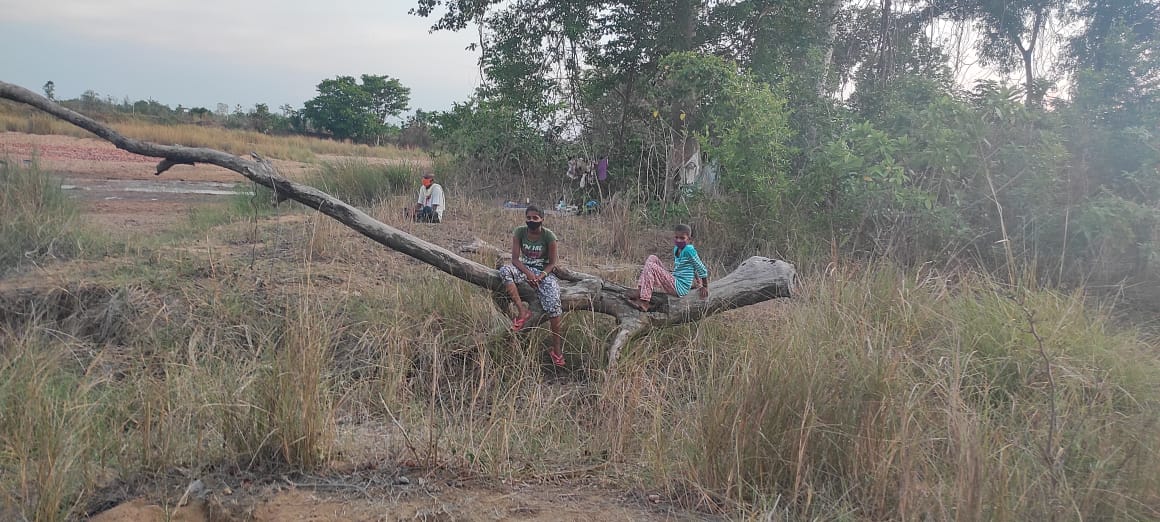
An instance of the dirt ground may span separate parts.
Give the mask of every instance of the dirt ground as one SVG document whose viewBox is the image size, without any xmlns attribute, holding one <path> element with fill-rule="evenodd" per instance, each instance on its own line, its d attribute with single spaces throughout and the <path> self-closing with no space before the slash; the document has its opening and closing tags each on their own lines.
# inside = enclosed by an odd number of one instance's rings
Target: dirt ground
<svg viewBox="0 0 1160 522">
<path fill-rule="evenodd" d="M 463 475 L 444 469 L 429 471 L 390 460 L 390 449 L 378 448 L 373 453 L 331 466 L 328 475 L 309 477 L 240 477 L 222 473 L 200 477 L 171 477 L 158 483 L 111 486 L 117 492 L 93 495 L 105 504 L 87 509 L 98 522 L 254 520 L 258 521 L 437 520 L 517 520 L 540 521 L 573 520 L 689 520 L 703 518 L 699 514 L 677 508 L 652 492 L 628 491 L 611 486 L 605 478 L 586 474 L 529 482 Z M 47 136 L 0 132 L 0 161 L 22 162 L 38 161 L 42 169 L 62 175 L 65 189 L 83 203 L 84 221 L 118 233 L 155 234 L 187 221 L 190 210 L 235 194 L 246 182 L 233 172 L 213 166 L 178 166 L 158 177 L 153 174 L 157 160 L 121 151 L 104 141 L 63 136 Z M 316 167 L 306 163 L 274 161 L 282 174 L 299 179 Z M 42 282 L 51 279 L 46 273 L 37 275 Z"/>
<path fill-rule="evenodd" d="M 246 519 L 263 522 L 300 520 L 319 521 L 397 521 L 423 520 L 432 521 L 454 520 L 477 521 L 517 520 L 536 521 L 634 520 L 692 520 L 690 516 L 667 511 L 659 504 L 653 510 L 642 506 L 649 500 L 636 501 L 623 494 L 582 485 L 513 485 L 474 481 L 445 480 L 363 490 L 359 487 L 325 483 L 302 488 L 290 482 L 265 488 L 271 491 L 255 503 L 252 494 L 249 501 L 234 502 L 232 497 L 240 494 L 229 489 L 229 496 L 214 492 L 208 500 L 192 498 L 180 507 L 173 505 L 166 507 L 144 499 L 137 499 L 121 504 L 90 519 L 95 522 L 184 521 L 205 521 Z"/>
<path fill-rule="evenodd" d="M 83 201 L 87 220 L 127 233 L 152 233 L 185 220 L 190 209 L 234 194 L 249 183 L 236 173 L 219 167 L 207 165 L 177 165 L 160 176 L 153 175 L 158 160 L 123 151 L 102 140 L 73 137 L 0 132 L 0 160 L 26 163 L 35 161 L 46 171 L 60 174 L 66 191 Z M 297 162 L 273 160 L 280 172 L 293 179 L 310 172 L 314 165 Z"/>
</svg>

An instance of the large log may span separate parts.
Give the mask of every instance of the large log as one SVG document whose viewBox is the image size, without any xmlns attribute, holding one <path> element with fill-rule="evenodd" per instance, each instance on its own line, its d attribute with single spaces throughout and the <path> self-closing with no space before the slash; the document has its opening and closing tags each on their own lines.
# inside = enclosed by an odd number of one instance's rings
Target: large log
<svg viewBox="0 0 1160 522">
<path fill-rule="evenodd" d="M 158 176 L 176 164 L 211 164 L 233 171 L 258 184 L 272 189 L 279 201 L 290 199 L 321 212 L 374 241 L 428 264 L 452 276 L 491 291 L 501 306 L 505 301 L 502 283 L 497 270 L 462 257 L 444 248 L 389 226 L 337 198 L 309 186 L 291 181 L 280 174 L 271 163 L 255 154 L 245 158 L 213 149 L 157 144 L 128 138 L 105 125 L 17 85 L 0 82 L 0 97 L 36 108 L 88 131 L 124 150 L 148 157 L 161 158 L 156 170 Z M 608 349 L 608 366 L 613 369 L 622 349 L 633 336 L 649 329 L 696 321 L 713 314 L 775 298 L 792 296 L 796 272 L 792 264 L 762 257 L 751 257 L 730 274 L 712 282 L 710 298 L 701 300 L 695 291 L 681 298 L 658 302 L 654 312 L 643 312 L 631 306 L 626 297 L 627 288 L 592 275 L 560 269 L 562 303 L 566 311 L 585 310 L 612 316 L 617 320 L 618 330 Z M 537 313 L 532 324 L 540 324 L 546 318 L 530 298 Z M 531 297 L 535 294 L 525 284 L 520 291 Z"/>
</svg>

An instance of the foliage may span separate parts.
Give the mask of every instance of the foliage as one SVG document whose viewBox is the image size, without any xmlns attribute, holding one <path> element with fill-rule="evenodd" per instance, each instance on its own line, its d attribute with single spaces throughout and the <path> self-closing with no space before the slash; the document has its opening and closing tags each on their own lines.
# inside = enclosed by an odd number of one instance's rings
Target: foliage
<svg viewBox="0 0 1160 522">
<path fill-rule="evenodd" d="M 968 99 L 957 100 L 944 95 L 923 106 L 893 104 L 881 127 L 869 122 L 852 125 L 841 137 L 824 145 L 812 159 L 809 173 L 798 186 L 797 197 L 808 204 L 822 221 L 817 227 L 835 234 L 846 249 L 898 256 L 912 263 L 931 258 L 947 260 L 965 252 L 990 267 L 1007 263 L 1006 248 L 1016 244 L 1021 255 L 1033 251 L 1048 258 L 1066 249 L 1060 232 L 1065 216 L 1058 210 L 1067 197 L 1067 188 L 1055 182 L 1069 163 L 1060 133 L 1050 130 L 1048 117 L 1024 106 L 1014 90 L 984 84 Z M 920 104 L 922 97 L 911 97 Z"/>
<path fill-rule="evenodd" d="M 733 255 L 757 251 L 818 251 L 789 244 L 811 234 L 829 238 L 831 254 L 887 255 L 908 263 L 954 260 L 1010 269 L 1016 258 L 1054 268 L 1055 277 L 1079 277 L 1084 265 L 1118 266 L 1114 273 L 1148 278 L 1157 234 L 1154 202 L 1160 198 L 1159 149 L 1153 130 L 1160 125 L 1158 12 L 1155 0 L 1104 2 L 1084 0 L 943 0 L 855 5 L 827 0 L 650 3 L 628 0 L 439 2 L 419 0 L 413 13 L 434 19 L 434 30 L 458 30 L 481 21 L 481 62 L 485 85 L 474 103 L 489 104 L 493 117 L 470 122 L 463 117 L 458 135 L 456 145 L 442 149 L 479 171 L 514 172 L 541 180 L 564 155 L 609 155 L 614 165 L 630 166 L 628 184 L 609 187 L 646 200 L 660 199 L 659 216 L 679 210 L 708 229 L 722 228 L 742 238 L 720 245 Z M 675 186 L 673 169 L 690 153 L 689 137 L 699 143 L 706 164 L 719 169 L 719 189 L 728 206 L 716 207 L 707 193 L 676 204 L 674 196 L 691 192 Z M 980 30 L 976 50 L 984 66 L 1008 79 L 964 87 L 955 84 L 958 65 L 944 28 Z M 1058 60 L 1045 51 L 1060 24 L 1076 24 Z M 1131 231 L 1116 248 L 1109 239 L 1094 242 L 1096 223 L 1115 223 L 1118 230 Z M 1071 79 L 1072 99 L 1044 102 L 1055 80 Z M 1115 254 L 1144 261 L 1114 262 Z"/>
<path fill-rule="evenodd" d="M 339 140 L 351 140 L 367 143 L 379 143 L 388 131 L 387 119 L 396 116 L 407 109 L 411 91 L 397 80 L 388 77 L 363 74 L 360 81 L 352 76 L 342 76 L 324 80 L 317 86 L 318 96 L 306 102 L 301 115 Z"/>
<path fill-rule="evenodd" d="M 456 103 L 451 110 L 431 115 L 430 133 L 440 150 L 456 159 L 459 164 L 456 169 L 469 174 L 476 186 L 492 185 L 496 182 L 511 184 L 517 182 L 532 183 L 550 170 L 550 166 L 561 154 L 545 141 L 542 132 L 516 108 L 499 101 L 482 98 L 475 98 L 463 103 Z"/>
</svg>

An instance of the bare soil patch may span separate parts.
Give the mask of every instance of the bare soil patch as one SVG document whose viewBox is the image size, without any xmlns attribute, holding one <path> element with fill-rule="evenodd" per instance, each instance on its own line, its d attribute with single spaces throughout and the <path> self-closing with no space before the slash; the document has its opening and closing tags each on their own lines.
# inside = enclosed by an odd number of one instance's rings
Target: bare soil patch
<svg viewBox="0 0 1160 522">
<path fill-rule="evenodd" d="M 148 234 L 171 228 L 186 220 L 190 209 L 228 197 L 238 187 L 245 187 L 244 181 L 236 173 L 210 165 L 178 165 L 160 176 L 154 175 L 158 160 L 123 151 L 103 140 L 52 135 L 39 135 L 5 132 L 0 134 L 0 159 L 15 163 L 37 161 L 43 170 L 60 174 L 68 193 L 82 201 L 86 220 L 114 230 L 135 234 Z M 289 177 L 299 179 L 316 169 L 316 165 L 291 161 L 273 160 L 281 173 Z"/>
<path fill-rule="evenodd" d="M 323 522 L 360 521 L 462 520 L 471 521 L 521 520 L 530 521 L 647 520 L 693 520 L 692 516 L 674 511 L 643 496 L 628 494 L 580 482 L 565 484 L 546 484 L 508 483 L 483 479 L 408 479 L 408 484 L 391 483 L 387 486 L 376 486 L 372 483 L 358 484 L 354 480 L 318 482 L 303 486 L 289 480 L 260 487 L 242 486 L 259 492 L 240 492 L 226 486 L 199 499 L 188 499 L 186 504 L 177 506 L 178 499 L 171 499 L 168 506 L 142 497 L 121 504 L 90 519 L 95 522 L 122 522 L 248 520 L 263 522 L 306 520 Z"/>
<path fill-rule="evenodd" d="M 35 135 L 4 131 L 0 136 L 0 157 L 12 161 L 32 160 L 34 155 L 44 169 L 63 174 L 70 178 L 79 178 L 93 180 L 140 180 L 153 178 L 158 160 L 126 152 L 103 140 L 54 135 Z M 206 181 L 232 183 L 240 180 L 236 173 L 215 166 L 203 165 L 177 165 L 163 175 L 164 179 L 184 181 Z M 272 160 L 283 174 L 291 177 L 313 168 L 312 164 L 290 161 Z"/>
</svg>

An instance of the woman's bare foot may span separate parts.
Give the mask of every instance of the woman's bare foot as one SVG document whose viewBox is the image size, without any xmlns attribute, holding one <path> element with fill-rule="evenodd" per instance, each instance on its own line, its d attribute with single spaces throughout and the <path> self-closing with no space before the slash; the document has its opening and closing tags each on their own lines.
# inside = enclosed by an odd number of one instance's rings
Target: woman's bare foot
<svg viewBox="0 0 1160 522">
<path fill-rule="evenodd" d="M 649 312 L 651 308 L 650 303 L 644 301 L 639 299 L 630 299 L 629 302 L 632 306 L 640 310 L 645 312 Z"/>
<path fill-rule="evenodd" d="M 635 300 L 639 300 L 640 294 L 639 289 L 631 289 L 626 292 L 626 296 L 630 301 Z"/>
</svg>

